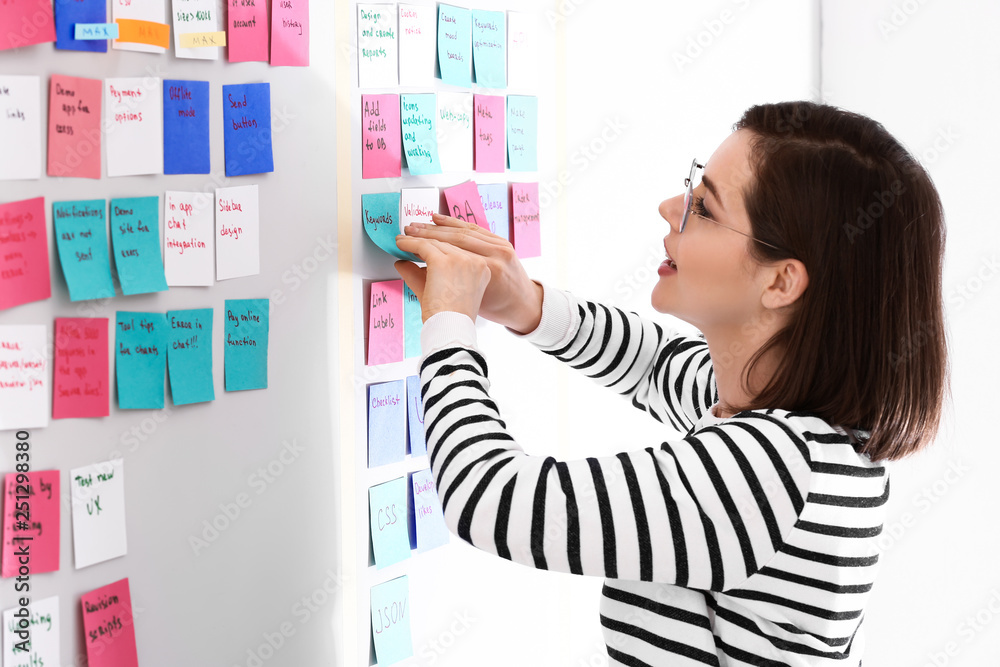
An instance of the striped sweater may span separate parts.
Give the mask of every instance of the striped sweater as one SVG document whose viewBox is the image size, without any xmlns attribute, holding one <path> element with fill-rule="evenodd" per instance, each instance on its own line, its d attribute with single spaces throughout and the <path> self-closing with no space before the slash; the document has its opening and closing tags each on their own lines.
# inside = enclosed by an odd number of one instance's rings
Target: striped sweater
<svg viewBox="0 0 1000 667">
<path fill-rule="evenodd" d="M 860 665 L 864 642 L 862 620 L 878 564 L 877 536 L 881 533 L 889 487 L 887 468 L 856 452 L 849 433 L 811 414 L 777 409 L 746 411 L 722 420 L 713 413 L 718 398 L 708 346 L 702 337 L 686 337 L 630 312 L 580 299 L 544 284 L 543 313 L 539 328 L 522 338 L 619 394 L 653 418 L 687 435 L 647 446 L 637 444 L 615 455 L 567 461 L 526 454 L 509 434 L 496 404 L 490 399 L 486 359 L 476 346 L 475 325 L 467 316 L 452 312 L 435 313 L 423 326 L 420 372 L 429 460 L 449 529 L 476 547 L 527 566 L 605 578 L 599 613 L 611 665 L 682 665 Z"/>
</svg>

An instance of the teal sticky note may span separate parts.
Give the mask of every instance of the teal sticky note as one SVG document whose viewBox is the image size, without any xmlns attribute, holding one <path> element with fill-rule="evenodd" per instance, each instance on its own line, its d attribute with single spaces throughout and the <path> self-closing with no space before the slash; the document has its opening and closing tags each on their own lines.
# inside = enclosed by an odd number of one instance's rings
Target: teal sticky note
<svg viewBox="0 0 1000 667">
<path fill-rule="evenodd" d="M 476 81 L 480 87 L 495 88 L 506 88 L 506 36 L 505 13 L 500 11 L 472 10 L 472 52 Z"/>
<path fill-rule="evenodd" d="M 404 94 L 400 96 L 401 104 L 401 125 L 403 136 L 403 148 L 407 166 L 411 175 L 442 174 L 441 164 L 438 153 L 435 118 L 437 114 L 436 94 L 430 93 L 425 94 Z"/>
<path fill-rule="evenodd" d="M 469 88 L 471 87 L 472 32 L 471 10 L 439 3 L 438 8 L 438 55 L 441 78 L 444 83 Z"/>
<path fill-rule="evenodd" d="M 372 587 L 370 591 L 370 598 L 372 625 L 372 633 L 378 665 L 385 666 L 398 662 L 413 655 L 409 608 L 408 576 L 404 575 Z"/>
<path fill-rule="evenodd" d="M 53 217 L 58 254 L 69 291 L 71 301 L 114 297 L 115 293 L 110 270 L 106 217 L 106 200 L 53 202 Z"/>
<path fill-rule="evenodd" d="M 167 356 L 171 394 L 174 405 L 182 405 L 215 400 L 212 366 L 212 343 L 213 309 L 200 309 L 167 311 L 166 318 L 169 339 Z"/>
<path fill-rule="evenodd" d="M 235 391 L 267 388 L 267 369 L 269 326 L 269 301 L 265 299 L 226 299 L 224 352 L 225 382 L 225 391 Z"/>
<path fill-rule="evenodd" d="M 493 183 L 489 184 L 479 184 L 478 189 L 490 231 L 510 241 L 510 222 L 508 196 L 508 185 L 504 183 Z"/>
<path fill-rule="evenodd" d="M 406 402 L 404 380 L 400 380 L 368 385 L 368 467 L 372 468 L 383 465 L 404 460 L 406 445 Z"/>
<path fill-rule="evenodd" d="M 134 198 L 112 199 L 110 205 L 110 222 L 112 243 L 119 280 L 123 293 L 130 295 L 168 290 L 160 248 L 159 219 L 159 196 Z"/>
<path fill-rule="evenodd" d="M 117 23 L 75 23 L 73 40 L 99 40 L 118 39 L 119 35 L 119 27 Z"/>
<path fill-rule="evenodd" d="M 422 456 L 427 454 L 424 427 L 424 419 L 420 379 L 418 375 L 406 377 L 407 415 L 407 434 L 410 452 L 411 456 Z"/>
<path fill-rule="evenodd" d="M 362 194 L 362 220 L 364 229 L 371 240 L 382 250 L 397 258 L 413 261 L 423 261 L 415 255 L 399 249 L 396 243 L 396 236 L 402 233 L 399 222 L 401 192 Z"/>
<path fill-rule="evenodd" d="M 511 171 L 537 171 L 537 96 L 527 96 L 509 95 L 507 99 L 507 149 L 509 166 Z"/>
<path fill-rule="evenodd" d="M 419 553 L 447 544 L 450 539 L 450 533 L 444 518 L 441 503 L 434 482 L 431 469 L 426 469 L 412 473 L 411 478 L 413 501 L 413 514 L 415 547 Z"/>
<path fill-rule="evenodd" d="M 118 311 L 116 318 L 115 359 L 118 403 L 120 409 L 160 409 L 164 408 L 165 379 L 168 339 L 166 317 L 161 313 Z"/>
<path fill-rule="evenodd" d="M 369 488 L 369 498 L 371 538 L 376 568 L 380 569 L 410 557 L 410 542 L 408 528 L 408 498 L 406 477 L 402 477 Z"/>
<path fill-rule="evenodd" d="M 417 295 L 404 282 L 403 304 L 404 308 L 404 358 L 421 357 L 422 311 Z"/>
</svg>

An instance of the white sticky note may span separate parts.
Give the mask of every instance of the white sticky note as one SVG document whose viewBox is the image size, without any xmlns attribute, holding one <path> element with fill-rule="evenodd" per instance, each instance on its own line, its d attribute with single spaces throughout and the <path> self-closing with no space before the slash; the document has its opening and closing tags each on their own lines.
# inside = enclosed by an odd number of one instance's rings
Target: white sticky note
<svg viewBox="0 0 1000 667">
<path fill-rule="evenodd" d="M 473 167 L 473 93 L 461 93 L 439 92 L 437 96 L 437 125 L 439 158 L 444 172 L 471 171 Z"/>
<path fill-rule="evenodd" d="M 21 617 L 14 614 L 20 612 L 20 607 L 14 607 L 3 611 L 3 667 L 40 666 L 57 667 L 61 664 L 60 649 L 59 596 L 52 596 L 31 602 L 27 607 L 27 621 L 30 640 L 27 646 L 27 653 L 23 649 L 22 638 L 14 631 L 19 629 Z M 14 602 L 20 596 L 12 594 L 10 602 Z"/>
<path fill-rule="evenodd" d="M 48 426 L 51 409 L 51 380 L 52 373 L 49 361 L 50 355 L 47 342 L 47 327 L 43 325 L 0 325 L 0 430 L 36 428 Z"/>
<path fill-rule="evenodd" d="M 216 189 L 216 239 L 217 279 L 221 280 L 259 274 L 259 206 L 257 185 Z"/>
<path fill-rule="evenodd" d="M 398 40 L 396 8 L 394 4 L 358 4 L 358 23 L 357 42 L 358 46 L 359 88 L 384 88 L 398 86 Z"/>
<path fill-rule="evenodd" d="M 69 479 L 72 509 L 74 560 L 76 570 L 127 554 L 123 459 L 114 459 L 71 470 Z"/>
<path fill-rule="evenodd" d="M 400 229 L 414 222 L 433 224 L 431 217 L 433 213 L 438 213 L 440 208 L 440 197 L 438 188 L 434 187 L 401 189 L 400 220 Z"/>
<path fill-rule="evenodd" d="M 508 15 L 508 45 L 507 49 L 508 65 L 508 74 L 507 81 L 508 89 L 516 89 L 534 92 L 537 86 L 538 54 L 538 28 L 537 17 L 533 14 L 510 11 Z"/>
<path fill-rule="evenodd" d="M 162 82 L 160 78 L 147 77 L 106 79 L 104 100 L 105 116 L 104 132 L 107 150 L 107 172 L 109 177 L 130 175 L 163 174 Z"/>
<path fill-rule="evenodd" d="M 215 248 L 214 193 L 166 191 L 164 201 L 164 264 L 166 280 L 169 286 L 212 286 L 215 281 Z"/>
<path fill-rule="evenodd" d="M 162 24 L 166 23 L 166 11 L 165 0 L 112 0 L 112 17 L 114 23 L 119 19 L 126 19 L 146 21 Z M 135 51 L 159 54 L 165 53 L 166 49 L 162 47 L 148 44 L 116 41 L 112 41 L 112 47 L 118 50 Z"/>
<path fill-rule="evenodd" d="M 436 5 L 422 6 L 424 5 L 399 4 L 399 84 L 405 86 L 428 86 L 434 82 L 436 59 Z"/>
<path fill-rule="evenodd" d="M 213 47 L 203 48 L 185 48 L 181 46 L 182 35 L 190 33 L 215 33 L 223 30 L 223 3 L 219 0 L 172 0 L 172 13 L 175 54 L 177 58 L 185 58 L 211 60 L 218 60 L 222 49 Z"/>
<path fill-rule="evenodd" d="M 3 155 L 0 159 L 0 180 L 37 179 L 41 177 L 42 152 L 40 79 L 36 76 L 0 76 L 0 145 Z"/>
</svg>

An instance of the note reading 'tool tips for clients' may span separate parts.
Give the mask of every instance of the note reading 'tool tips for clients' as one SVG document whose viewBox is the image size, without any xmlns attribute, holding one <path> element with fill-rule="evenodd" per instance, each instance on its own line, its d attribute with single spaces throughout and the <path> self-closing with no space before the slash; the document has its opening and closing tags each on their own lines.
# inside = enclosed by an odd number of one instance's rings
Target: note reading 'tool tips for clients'
<svg viewBox="0 0 1000 667">
<path fill-rule="evenodd" d="M 165 378 L 168 337 L 165 316 L 161 313 L 118 311 L 116 317 L 115 363 L 119 409 L 160 409 L 164 407 Z"/>
</svg>

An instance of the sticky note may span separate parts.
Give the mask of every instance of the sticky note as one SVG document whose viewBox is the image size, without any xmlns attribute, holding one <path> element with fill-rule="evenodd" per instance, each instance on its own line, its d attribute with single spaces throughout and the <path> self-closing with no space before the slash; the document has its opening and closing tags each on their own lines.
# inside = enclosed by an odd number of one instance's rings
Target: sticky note
<svg viewBox="0 0 1000 667">
<path fill-rule="evenodd" d="M 270 83 L 223 85 L 224 133 L 226 176 L 232 176 L 274 172 L 272 146 L 270 92 Z"/>
<path fill-rule="evenodd" d="M 212 341 L 213 309 L 179 310 L 168 311 L 166 315 L 169 335 L 167 356 L 171 394 L 174 405 L 183 405 L 215 400 L 212 366 Z"/>
<path fill-rule="evenodd" d="M 420 379 L 418 375 L 414 375 L 406 377 L 407 413 L 407 434 L 410 452 L 412 456 L 421 456 L 427 454 L 424 427 L 424 417 L 421 393 Z"/>
<path fill-rule="evenodd" d="M 119 23 L 75 23 L 71 28 L 71 34 L 74 39 L 79 41 L 84 44 L 89 43 L 103 43 L 104 48 L 102 52 L 106 52 L 107 46 L 107 40 L 119 39 Z M 57 33 L 58 33 L 59 20 L 57 12 Z M 61 48 L 58 43 L 57 38 L 57 48 Z"/>
<path fill-rule="evenodd" d="M 107 202 L 103 200 L 53 202 L 53 219 L 57 248 L 63 274 L 66 280 L 71 301 L 105 298 L 116 296 L 110 270 L 106 214 Z"/>
<path fill-rule="evenodd" d="M 534 91 L 537 84 L 538 56 L 538 22 L 535 14 L 529 13 L 510 11 L 507 15 L 508 72 L 507 83 L 509 89 L 529 91 Z"/>
<path fill-rule="evenodd" d="M 404 308 L 404 358 L 421 357 L 421 346 L 420 339 L 423 323 L 421 305 L 415 293 L 404 283 L 404 292 L 403 296 Z"/>
<path fill-rule="evenodd" d="M 49 176 L 90 178 L 101 179 L 102 113 L 102 94 L 103 84 L 102 80 L 53 75 L 50 80 L 47 172 Z"/>
<path fill-rule="evenodd" d="M 163 83 L 164 115 L 163 133 L 165 174 L 210 174 L 209 88 L 208 81 L 188 81 L 165 79 Z"/>
<path fill-rule="evenodd" d="M 507 151 L 510 169 L 514 171 L 537 171 L 537 97 L 527 96 L 509 95 L 507 99 Z"/>
<path fill-rule="evenodd" d="M 0 430 L 35 428 L 48 426 L 50 407 L 50 381 L 49 350 L 45 325 L 0 325 Z"/>
<path fill-rule="evenodd" d="M 358 13 L 358 31 L 357 35 L 359 80 L 359 88 L 386 88 L 398 86 L 398 44 L 396 28 L 396 10 L 393 4 L 359 4 L 357 5 Z"/>
<path fill-rule="evenodd" d="M 401 229 L 414 222 L 433 224 L 432 215 L 439 212 L 440 193 L 437 187 L 427 187 L 425 188 L 403 188 L 400 193 L 400 225 Z"/>
<path fill-rule="evenodd" d="M 268 61 L 268 18 L 265 0 L 230 0 L 228 4 L 228 62 Z"/>
<path fill-rule="evenodd" d="M 116 318 L 115 359 L 118 405 L 120 409 L 162 409 L 164 405 L 164 390 L 168 336 L 165 316 L 161 313 L 117 311 Z"/>
<path fill-rule="evenodd" d="M 444 83 L 469 88 L 472 82 L 472 41 L 471 10 L 444 4 L 438 4 L 438 25 L 437 29 L 438 49 L 438 56 L 441 78 Z"/>
<path fill-rule="evenodd" d="M 37 179 L 41 177 L 42 149 L 41 144 L 41 103 L 40 80 L 38 76 L 16 76 L 2 75 L 0 79 L 0 146 L 3 146 L 3 154 L 0 158 L 0 180 L 29 179 Z"/>
<path fill-rule="evenodd" d="M 538 183 L 512 183 L 512 241 L 517 255 L 521 258 L 535 257 L 540 256 L 540 226 L 538 188 Z"/>
<path fill-rule="evenodd" d="M 510 239 L 510 224 L 508 200 L 508 187 L 506 183 L 496 183 L 492 184 L 479 184 L 478 188 L 482 204 L 489 226 L 489 231 L 508 240 Z"/>
<path fill-rule="evenodd" d="M 0 33 L 0 50 L 9 49 L 56 41 L 56 37 L 52 3 L 47 1 L 29 0 L 7 0 L 0 3 L 0 26 L 4 26 Z"/>
<path fill-rule="evenodd" d="M 55 318 L 54 360 L 53 419 L 109 417 L 110 390 L 109 377 L 109 338 L 107 318 Z"/>
<path fill-rule="evenodd" d="M 505 150 L 506 146 L 505 127 L 505 111 L 504 96 L 474 95 L 475 169 L 479 172 L 504 173 L 505 168 Z"/>
<path fill-rule="evenodd" d="M 376 659 L 379 665 L 390 665 L 413 655 L 410 623 L 408 577 L 404 575 L 372 587 L 370 591 L 370 601 L 372 621 L 372 633 L 375 646 Z"/>
<path fill-rule="evenodd" d="M 224 0 L 172 0 L 172 14 L 175 54 L 179 58 L 215 60 L 220 56 L 220 46 L 225 46 L 226 42 L 223 28 Z M 191 35 L 211 35 L 211 38 L 202 37 L 201 42 L 207 42 L 209 46 L 199 46 L 197 39 L 193 45 L 187 42 Z"/>
<path fill-rule="evenodd" d="M 112 199 L 110 205 L 110 223 L 112 244 L 119 281 L 124 295 L 140 294 L 167 290 L 159 241 L 159 197 L 152 197 Z"/>
<path fill-rule="evenodd" d="M 394 94 L 362 95 L 362 178 L 400 177 L 401 173 L 401 141 L 399 96 Z"/>
<path fill-rule="evenodd" d="M 119 24 L 119 39 L 112 43 L 113 49 L 160 54 L 164 53 L 169 45 L 169 26 L 163 23 L 166 16 L 165 0 L 147 0 L 143 2 L 117 0 L 112 3 L 112 20 Z"/>
<path fill-rule="evenodd" d="M 406 477 L 401 477 L 369 488 L 370 531 L 376 569 L 380 569 L 409 558 L 411 549 L 408 531 L 408 505 Z"/>
<path fill-rule="evenodd" d="M 372 468 L 404 460 L 406 447 L 406 398 L 404 381 L 403 379 L 368 385 L 368 467 Z"/>
<path fill-rule="evenodd" d="M 138 667 L 133 614 L 128 577 L 81 595 L 83 613 L 84 642 L 87 652 L 88 667 Z"/>
<path fill-rule="evenodd" d="M 473 167 L 473 95 L 469 93 L 442 93 L 437 94 L 438 113 L 439 153 L 443 171 L 448 172 L 463 171 L 471 171 Z"/>
<path fill-rule="evenodd" d="M 14 614 L 20 611 L 20 607 L 12 607 L 3 612 L 3 667 L 19 667 L 23 665 L 55 666 L 60 664 L 60 629 L 58 596 L 51 596 L 40 600 L 36 600 L 27 606 L 28 617 L 30 625 L 28 630 L 22 630 L 17 626 L 21 618 L 16 618 Z M 26 638 L 20 632 L 27 632 L 30 639 L 30 645 L 27 652 L 22 651 L 19 645 Z"/>
<path fill-rule="evenodd" d="M 259 194 L 257 184 L 216 189 L 216 233 L 215 237 L 217 268 L 217 279 L 221 280 L 259 274 L 260 270 L 259 251 Z"/>
<path fill-rule="evenodd" d="M 78 569 L 126 555 L 127 551 L 124 482 L 124 460 L 117 458 L 70 470 L 69 478 L 72 511 L 74 566 Z"/>
<path fill-rule="evenodd" d="M 414 503 L 413 510 L 417 552 L 421 553 L 447 544 L 450 539 L 449 530 L 445 521 L 441 504 L 434 482 L 431 469 L 426 469 L 412 473 L 411 480 Z"/>
<path fill-rule="evenodd" d="M 474 181 L 467 181 L 461 184 L 444 189 L 444 194 L 447 206 L 447 214 L 458 219 L 474 223 L 488 230 L 488 220 L 482 204 L 477 185 Z"/>
<path fill-rule="evenodd" d="M 403 279 L 371 283 L 367 361 L 367 365 L 372 366 L 404 360 L 403 309 Z"/>
<path fill-rule="evenodd" d="M 27 482 L 18 481 L 18 473 L 8 473 L 5 477 L 3 512 L 3 543 L 2 576 L 6 578 L 18 576 L 21 563 L 15 554 L 20 547 L 28 546 L 30 557 L 27 565 L 30 576 L 59 570 L 59 559 L 60 491 L 58 470 L 27 471 Z M 27 501 L 30 511 L 26 521 L 21 513 L 15 514 L 18 504 Z"/>
<path fill-rule="evenodd" d="M 267 388 L 267 367 L 269 324 L 269 299 L 227 299 L 225 303 L 226 310 L 224 347 L 225 351 L 225 391 L 235 391 Z"/>
<path fill-rule="evenodd" d="M 109 177 L 132 175 L 163 174 L 162 84 L 160 79 L 152 77 L 141 78 L 110 78 L 105 80 L 105 135 L 107 143 L 107 173 Z"/>
<path fill-rule="evenodd" d="M 225 31 L 211 32 L 185 33 L 178 36 L 179 40 L 179 49 L 202 53 L 214 52 L 218 53 L 218 48 L 226 46 L 227 40 Z"/>
<path fill-rule="evenodd" d="M 400 192 L 391 192 L 387 193 L 362 194 L 362 220 L 363 226 L 369 238 L 382 250 L 397 258 L 415 261 L 421 261 L 417 256 L 398 248 L 396 244 L 396 236 L 402 232 L 399 224 Z"/>
<path fill-rule="evenodd" d="M 164 50 L 169 47 L 169 25 L 159 22 L 134 19 L 118 18 L 116 22 L 119 28 L 119 36 L 115 43 L 123 45 L 127 43 L 152 46 Z"/>
<path fill-rule="evenodd" d="M 506 84 L 506 33 L 505 16 L 503 11 L 472 10 L 472 56 L 477 86 L 489 88 L 504 88 Z"/>
<path fill-rule="evenodd" d="M 410 86 L 430 87 L 435 77 L 436 51 L 436 6 L 399 3 L 398 8 L 399 85 Z"/>
<path fill-rule="evenodd" d="M 271 66 L 309 66 L 309 0 L 281 0 L 272 4 Z"/>
<path fill-rule="evenodd" d="M 47 299 L 51 296 L 51 289 L 44 198 L 39 197 L 0 205 L 0 284 L 0 310 L 35 301 Z"/>
<path fill-rule="evenodd" d="M 212 286 L 215 281 L 215 254 L 214 193 L 166 191 L 164 199 L 164 271 L 168 286 Z"/>
<path fill-rule="evenodd" d="M 411 175 L 437 174 L 442 172 L 438 154 L 436 124 L 436 96 L 432 93 L 427 94 L 401 94 L 401 122 L 403 137 L 403 144 L 407 165 Z"/>
</svg>

